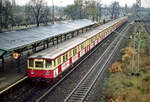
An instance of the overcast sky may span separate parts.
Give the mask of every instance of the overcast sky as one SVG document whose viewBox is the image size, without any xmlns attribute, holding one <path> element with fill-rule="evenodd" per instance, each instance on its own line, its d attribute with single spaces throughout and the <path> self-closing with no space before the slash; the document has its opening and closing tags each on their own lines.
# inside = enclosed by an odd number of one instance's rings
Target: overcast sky
<svg viewBox="0 0 150 102">
<path fill-rule="evenodd" d="M 117 1 L 119 2 L 121 6 L 124 6 L 126 3 L 129 7 L 130 6 L 137 1 L 135 0 L 102 0 L 102 4 L 104 5 L 108 5 L 112 3 L 110 2 Z M 73 4 L 74 0 L 54 0 L 54 5 L 63 6 L 64 6 L 68 5 Z M 142 6 L 146 7 L 150 7 L 150 0 L 142 0 Z M 30 1 L 28 0 L 16 0 L 16 3 L 20 5 L 24 5 L 28 2 Z M 52 0 L 44 0 L 47 1 L 48 5 L 51 5 L 52 4 Z"/>
</svg>

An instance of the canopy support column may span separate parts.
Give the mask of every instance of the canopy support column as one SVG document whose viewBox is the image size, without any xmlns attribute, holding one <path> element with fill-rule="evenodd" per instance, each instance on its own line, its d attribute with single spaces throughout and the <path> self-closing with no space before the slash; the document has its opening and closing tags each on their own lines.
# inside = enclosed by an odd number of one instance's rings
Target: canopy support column
<svg viewBox="0 0 150 102">
<path fill-rule="evenodd" d="M 82 28 L 82 33 L 84 33 L 84 28 Z"/>
<path fill-rule="evenodd" d="M 77 30 L 77 35 L 79 35 L 79 30 Z"/>
<path fill-rule="evenodd" d="M 74 36 L 74 32 L 72 32 L 72 39 Z"/>
<path fill-rule="evenodd" d="M 48 49 L 49 46 L 49 41 L 48 40 L 46 41 L 47 47 Z"/>
<path fill-rule="evenodd" d="M 60 38 L 60 42 L 62 42 L 62 38 L 63 39 L 61 34 Z"/>
<path fill-rule="evenodd" d="M 54 39 L 55 38 L 52 39 L 53 45 L 55 44 Z"/>
<path fill-rule="evenodd" d="M 4 56 L 2 56 L 2 72 L 4 72 L 4 62 L 5 64 Z"/>
<path fill-rule="evenodd" d="M 65 33 L 65 41 L 67 38 L 66 37 L 67 35 Z"/>
<path fill-rule="evenodd" d="M 46 47 L 45 44 L 46 44 L 45 40 L 43 43 L 43 49 L 47 48 Z"/>
<path fill-rule="evenodd" d="M 86 27 L 86 33 L 88 31 L 88 27 Z"/>
<path fill-rule="evenodd" d="M 56 37 L 57 41 L 57 45 L 59 42 L 59 37 Z"/>
<path fill-rule="evenodd" d="M 0 58 L 2 61 L 2 67 L 1 71 L 4 72 L 4 65 L 5 59 L 4 61 L 4 56 L 1 56 Z"/>
<path fill-rule="evenodd" d="M 35 53 L 36 51 L 36 44 L 32 45 L 32 52 Z"/>
<path fill-rule="evenodd" d="M 8 51 L 3 51 L 0 57 L 0 58 L 2 62 L 2 67 L 1 71 L 4 72 L 4 70 L 5 64 L 4 66 L 5 61 L 4 56 L 7 52 Z"/>
<path fill-rule="evenodd" d="M 23 54 L 22 51 L 24 50 L 18 50 L 20 51 L 15 51 L 15 54 L 14 52 L 13 56 L 16 62 L 16 69 L 17 73 L 21 73 L 22 69 L 21 71 L 21 64 L 25 64 L 24 63 L 20 61 L 23 61 L 22 56 L 23 58 Z"/>
<path fill-rule="evenodd" d="M 17 68 L 17 73 L 20 73 L 21 72 L 20 61 L 20 55 L 17 60 L 16 58 Z"/>
</svg>

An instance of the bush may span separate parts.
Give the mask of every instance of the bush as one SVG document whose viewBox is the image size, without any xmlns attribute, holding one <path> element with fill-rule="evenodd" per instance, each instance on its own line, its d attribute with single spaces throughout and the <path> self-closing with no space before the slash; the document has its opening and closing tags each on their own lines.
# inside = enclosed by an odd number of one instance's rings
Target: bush
<svg viewBox="0 0 150 102">
<path fill-rule="evenodd" d="M 113 63 L 111 67 L 109 69 L 110 73 L 122 72 L 121 64 L 118 62 L 114 62 L 116 63 Z"/>
</svg>

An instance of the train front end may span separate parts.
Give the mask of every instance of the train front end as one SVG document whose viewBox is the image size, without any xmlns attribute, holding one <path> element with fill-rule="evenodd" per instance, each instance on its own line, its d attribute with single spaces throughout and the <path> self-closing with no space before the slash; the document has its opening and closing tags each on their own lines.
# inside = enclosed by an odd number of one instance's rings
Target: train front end
<svg viewBox="0 0 150 102">
<path fill-rule="evenodd" d="M 27 61 L 28 69 L 28 76 L 33 79 L 40 80 L 41 81 L 42 80 L 46 81 L 45 80 L 49 81 L 54 79 L 54 77 L 52 67 L 52 60 L 51 59 L 37 58 L 31 58 L 29 57 Z"/>
</svg>

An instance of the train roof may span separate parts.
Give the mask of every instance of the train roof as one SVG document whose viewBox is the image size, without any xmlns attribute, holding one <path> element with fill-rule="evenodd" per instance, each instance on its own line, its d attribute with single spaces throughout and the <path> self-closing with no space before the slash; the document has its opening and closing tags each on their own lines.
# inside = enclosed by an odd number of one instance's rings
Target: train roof
<svg viewBox="0 0 150 102">
<path fill-rule="evenodd" d="M 34 54 L 29 57 L 30 58 L 35 58 L 39 56 L 42 58 L 45 58 L 54 59 L 63 54 L 74 47 L 85 41 L 98 33 L 101 32 L 107 28 L 113 25 L 121 20 L 125 18 L 125 17 L 121 18 L 120 18 L 105 24 L 100 26 L 95 29 L 91 31 L 89 31 L 77 36 L 78 37 L 75 37 L 61 43 L 47 49 Z"/>
<path fill-rule="evenodd" d="M 15 31 L 0 33 L 0 50 L 2 50 L 9 51 L 14 50 L 18 48 L 26 46 L 30 44 L 36 43 L 36 42 L 40 41 L 53 37 L 63 34 L 71 32 L 94 24 L 97 23 L 87 19 L 78 19 L 80 20 L 67 21 L 63 21 L 59 23 L 57 23 L 53 25 L 43 26 L 30 28 L 30 29 Z"/>
</svg>

